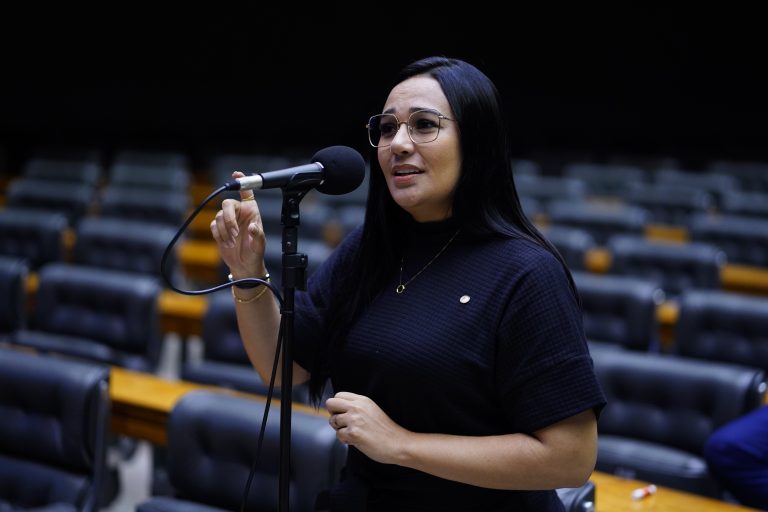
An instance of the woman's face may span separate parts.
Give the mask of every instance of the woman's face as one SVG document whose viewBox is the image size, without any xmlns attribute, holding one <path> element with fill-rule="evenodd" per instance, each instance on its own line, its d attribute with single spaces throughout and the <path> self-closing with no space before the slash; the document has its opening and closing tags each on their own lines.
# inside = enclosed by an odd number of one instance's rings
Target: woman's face
<svg viewBox="0 0 768 512">
<path fill-rule="evenodd" d="M 383 113 L 394 114 L 401 124 L 396 127 L 397 131 L 388 146 L 378 148 L 378 160 L 391 195 L 396 203 L 410 214 L 418 222 L 438 221 L 450 217 L 452 213 L 453 193 L 459 178 L 461 162 L 458 127 L 454 115 L 438 82 L 429 76 L 419 75 L 403 81 L 393 88 L 384 106 Z M 440 119 L 440 128 L 436 141 L 416 144 L 410 138 L 405 124 L 412 112 L 424 109 L 434 111 L 450 119 Z"/>
</svg>

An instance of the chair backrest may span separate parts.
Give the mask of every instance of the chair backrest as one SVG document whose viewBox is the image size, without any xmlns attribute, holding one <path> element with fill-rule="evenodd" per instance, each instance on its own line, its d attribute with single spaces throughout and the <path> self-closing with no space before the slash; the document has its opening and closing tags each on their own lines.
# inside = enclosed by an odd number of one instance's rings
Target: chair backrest
<svg viewBox="0 0 768 512">
<path fill-rule="evenodd" d="M 646 351 L 656 346 L 658 335 L 658 323 L 656 319 L 656 307 L 666 298 L 658 283 L 640 278 L 580 272 L 573 272 L 572 274 L 581 299 L 585 334 L 590 342 L 608 343 L 631 349 Z"/>
<path fill-rule="evenodd" d="M 208 305 L 202 324 L 203 358 L 198 361 L 190 361 L 181 366 L 181 379 L 213 385 L 264 395 L 268 394 L 268 382 L 263 382 L 251 364 L 243 345 L 239 332 L 234 302 L 229 289 L 208 295 Z M 308 385 L 293 386 L 292 399 L 297 402 L 309 403 Z M 279 384 L 272 392 L 277 399 L 282 395 Z"/>
<path fill-rule="evenodd" d="M 695 358 L 728 362 L 759 367 L 768 372 L 768 301 L 765 297 L 749 296 L 731 292 L 712 290 L 692 290 L 682 294 L 679 301 L 679 314 L 676 331 L 675 349 L 678 354 Z"/>
<path fill-rule="evenodd" d="M 265 403 L 256 400 L 206 391 L 197 391 L 186 394 L 176 405 L 170 415 L 168 426 L 168 473 L 170 481 L 180 498 L 236 511 L 241 501 L 249 473 L 257 454 L 257 444 Z M 337 483 L 346 455 L 346 447 L 337 440 L 334 431 L 328 426 L 327 417 L 293 410 L 291 422 L 291 449 L 289 495 L 293 510 L 313 510 L 317 494 Z M 247 510 L 277 510 L 280 416 L 272 409 L 268 420 L 262 448 L 248 498 Z"/>
<path fill-rule="evenodd" d="M 635 183 L 628 187 L 623 196 L 627 203 L 646 209 L 650 215 L 650 220 L 658 224 L 678 225 L 683 226 L 687 224 L 691 214 L 705 212 L 714 207 L 714 199 L 711 193 L 705 190 L 676 184 L 655 184 Z"/>
<path fill-rule="evenodd" d="M 22 259 L 10 257 L 0 256 L 0 341 L 9 333 L 26 326 L 26 282 L 29 270 L 27 263 Z"/>
<path fill-rule="evenodd" d="M 71 505 L 72 509 L 87 512 L 98 510 L 100 490 L 105 471 L 104 443 L 108 427 L 109 396 L 108 391 L 109 369 L 105 366 L 41 356 L 0 348 L 0 472 L 0 510 L 36 509 L 40 507 Z"/>
<path fill-rule="evenodd" d="M 728 215 L 745 216 L 768 220 L 768 192 L 754 192 L 730 191 L 723 194 L 721 207 L 721 211 Z"/>
<path fill-rule="evenodd" d="M 595 370 L 608 402 L 601 414 L 598 427 L 601 434 L 617 435 L 651 442 L 701 455 L 704 444 L 711 433 L 720 426 L 759 406 L 765 394 L 765 372 L 757 368 L 655 353 L 627 351 L 597 351 L 593 355 Z"/>
<path fill-rule="evenodd" d="M 726 261 L 726 254 L 714 245 L 703 243 L 674 243 L 648 240 L 641 237 L 617 235 L 608 240 L 607 246 L 611 255 L 610 273 L 636 276 L 656 281 L 668 295 L 677 296 L 684 290 L 696 288 L 707 289 L 716 289 L 720 287 L 720 272 Z"/>
<path fill-rule="evenodd" d="M 578 179 L 549 176 L 523 175 L 516 178 L 516 186 L 520 195 L 534 198 L 545 204 L 558 200 L 576 200 L 583 199 L 586 195 L 586 187 L 585 183 Z"/>
<path fill-rule="evenodd" d="M 649 220 L 649 213 L 644 209 L 635 206 L 617 205 L 571 201 L 556 201 L 549 205 L 548 214 L 551 224 L 583 229 L 592 235 L 598 245 L 604 245 L 611 236 L 619 234 L 642 234 L 645 227 Z"/>
<path fill-rule="evenodd" d="M 89 213 L 95 201 L 96 195 L 95 188 L 90 184 L 70 182 L 61 182 L 52 187 L 50 181 L 28 178 L 22 178 L 10 183 L 7 192 L 7 206 L 20 209 L 39 210 L 62 213 L 66 216 L 69 225 L 72 226 Z"/>
<path fill-rule="evenodd" d="M 173 227 L 151 222 L 110 218 L 90 217 L 82 220 L 77 226 L 75 243 L 73 253 L 73 262 L 78 264 L 155 276 L 159 276 L 162 256 L 176 231 Z M 167 264 L 171 272 L 179 271 L 176 253 L 170 252 Z"/>
<path fill-rule="evenodd" d="M 647 181 L 648 177 L 646 171 L 639 167 L 627 165 L 586 163 L 570 163 L 563 167 L 563 176 L 583 181 L 586 185 L 588 194 L 596 196 L 615 197 L 621 196 L 632 183 Z"/>
<path fill-rule="evenodd" d="M 142 190 L 156 190 L 175 191 L 186 193 L 191 182 L 191 175 L 188 169 L 184 167 L 126 162 L 112 164 L 109 173 L 109 185 L 115 187 L 134 188 Z"/>
<path fill-rule="evenodd" d="M 596 509 L 596 486 L 593 481 L 589 481 L 582 486 L 574 488 L 563 488 L 555 489 L 564 506 L 565 512 L 594 512 Z"/>
<path fill-rule="evenodd" d="M 40 180 L 47 180 L 55 182 L 69 182 L 87 184 L 93 187 L 97 186 L 101 178 L 102 169 L 96 162 L 84 160 L 54 159 L 50 158 L 33 158 L 25 163 L 22 173 L 24 177 Z"/>
<path fill-rule="evenodd" d="M 157 278 L 97 268 L 56 263 L 47 265 L 40 270 L 33 330 L 18 331 L 14 337 L 14 343 L 43 351 L 63 354 L 145 371 L 153 371 L 159 359 L 161 337 L 157 302 L 162 289 Z"/>
<path fill-rule="evenodd" d="M 0 254 L 22 258 L 27 261 L 31 269 L 35 270 L 44 264 L 64 260 L 64 245 L 63 238 L 68 225 L 68 220 L 65 214 L 13 208 L 8 208 L 0 211 Z"/>
<path fill-rule="evenodd" d="M 730 263 L 738 263 L 759 266 L 768 266 L 768 219 L 730 215 L 719 215 L 697 214 L 692 216 L 689 225 L 689 232 L 693 240 L 712 244 L 723 250 L 726 254 Z"/>
<path fill-rule="evenodd" d="M 585 260 L 587 252 L 597 246 L 596 242 L 590 233 L 583 229 L 561 226 L 549 226 L 541 230 L 542 234 L 551 242 L 562 256 L 570 268 L 574 270 L 584 270 L 586 265 Z"/>
<path fill-rule="evenodd" d="M 128 188 L 109 186 L 102 193 L 100 204 L 100 216 L 128 220 L 135 220 L 165 224 L 179 228 L 185 218 L 189 205 L 189 195 L 180 191 L 165 191 L 161 190 Z"/>
</svg>

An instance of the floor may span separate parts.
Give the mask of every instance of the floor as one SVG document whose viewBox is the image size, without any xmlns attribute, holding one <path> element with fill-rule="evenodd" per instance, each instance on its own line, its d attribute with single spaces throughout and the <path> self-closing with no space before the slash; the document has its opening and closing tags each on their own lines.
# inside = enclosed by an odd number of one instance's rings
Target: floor
<svg viewBox="0 0 768 512">
<path fill-rule="evenodd" d="M 120 490 L 114 501 L 107 507 L 100 510 L 104 512 L 133 512 L 138 504 L 148 499 L 151 495 L 152 455 L 152 445 L 142 440 L 129 460 L 120 460 L 118 464 L 120 477 Z M 186 343 L 188 359 L 194 359 L 201 357 L 202 344 L 199 339 L 191 339 L 184 342 L 176 335 L 168 335 L 164 340 L 160 364 L 158 374 L 168 378 L 176 378 L 179 372 L 182 350 L 182 343 Z M 114 460 L 121 459 L 114 454 L 109 454 Z"/>
</svg>

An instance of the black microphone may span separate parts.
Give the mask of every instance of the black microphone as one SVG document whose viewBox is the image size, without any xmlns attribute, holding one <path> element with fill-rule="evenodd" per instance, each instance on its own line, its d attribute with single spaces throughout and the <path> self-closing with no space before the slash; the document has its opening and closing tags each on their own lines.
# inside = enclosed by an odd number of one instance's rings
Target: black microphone
<svg viewBox="0 0 768 512">
<path fill-rule="evenodd" d="M 338 195 L 345 194 L 354 190 L 362 183 L 365 172 L 365 163 L 360 153 L 348 146 L 332 146 L 320 150 L 312 158 L 312 163 L 284 169 L 259 173 L 236 179 L 225 184 L 225 190 L 245 190 L 278 188 L 305 189 L 316 187 L 319 192 L 332 195 Z"/>
</svg>

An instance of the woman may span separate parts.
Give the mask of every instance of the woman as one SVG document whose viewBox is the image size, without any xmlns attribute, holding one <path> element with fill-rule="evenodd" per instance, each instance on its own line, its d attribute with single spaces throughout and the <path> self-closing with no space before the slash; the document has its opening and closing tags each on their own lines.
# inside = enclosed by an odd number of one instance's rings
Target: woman
<svg viewBox="0 0 768 512">
<path fill-rule="evenodd" d="M 581 314 L 572 279 L 561 257 L 523 215 L 513 181 L 506 133 L 496 88 L 486 76 L 467 62 L 434 56 L 405 67 L 379 114 L 369 119 L 369 142 L 376 148 L 364 225 L 349 235 L 310 280 L 307 292 L 297 294 L 294 383 L 309 381 L 315 398 L 319 398 L 329 377 L 336 394 L 325 402 L 338 439 L 350 446 L 344 482 L 331 493 L 332 510 L 378 510 L 532 510 L 562 510 L 553 488 L 581 486 L 593 471 L 596 454 L 596 416 L 605 401 L 594 374 L 581 323 Z M 225 200 L 210 228 L 233 278 L 264 276 L 264 235 L 252 193 L 243 191 L 241 201 Z M 252 362 L 263 379 L 269 378 L 279 325 L 279 313 L 274 301 L 261 298 L 266 288 L 234 289 L 241 335 Z"/>
</svg>

